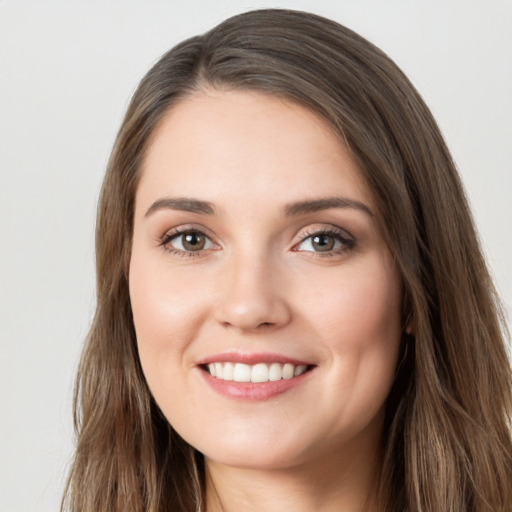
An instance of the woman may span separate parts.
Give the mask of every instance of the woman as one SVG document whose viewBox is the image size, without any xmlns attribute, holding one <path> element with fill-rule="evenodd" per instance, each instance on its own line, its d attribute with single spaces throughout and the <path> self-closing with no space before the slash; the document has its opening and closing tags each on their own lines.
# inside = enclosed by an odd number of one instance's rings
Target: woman
<svg viewBox="0 0 512 512">
<path fill-rule="evenodd" d="M 511 378 L 498 302 L 480 250 L 460 180 L 434 119 L 411 84 L 387 56 L 350 30 L 312 14 L 266 9 L 235 16 L 204 35 L 187 40 L 163 56 L 142 81 L 131 102 L 112 153 L 100 199 L 97 229 L 97 310 L 79 370 L 76 395 L 77 449 L 64 507 L 76 511 L 314 510 L 387 511 L 510 511 L 512 506 Z"/>
</svg>

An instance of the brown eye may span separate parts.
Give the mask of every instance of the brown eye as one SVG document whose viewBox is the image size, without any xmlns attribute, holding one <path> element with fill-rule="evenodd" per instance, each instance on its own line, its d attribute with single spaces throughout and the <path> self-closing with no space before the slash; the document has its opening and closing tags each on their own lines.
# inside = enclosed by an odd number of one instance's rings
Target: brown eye
<svg viewBox="0 0 512 512">
<path fill-rule="evenodd" d="M 204 250 L 213 249 L 217 247 L 210 239 L 210 238 L 200 231 L 188 231 L 180 233 L 167 235 L 162 242 L 162 245 L 176 253 L 188 253 L 199 252 Z"/>
<path fill-rule="evenodd" d="M 184 234 L 182 236 L 182 244 L 184 249 L 188 251 L 196 251 L 204 249 L 206 242 L 206 237 L 201 233 L 195 232 Z"/>
<path fill-rule="evenodd" d="M 332 255 L 340 253 L 350 249 L 354 247 L 355 243 L 354 239 L 344 231 L 337 232 L 333 232 L 329 231 L 314 233 L 304 238 L 301 243 L 296 246 L 295 250 L 302 252 L 321 253 L 325 253 L 325 255 Z"/>
<path fill-rule="evenodd" d="M 312 237 L 311 242 L 312 246 L 316 252 L 325 252 L 334 249 L 336 240 L 333 236 L 325 234 L 320 234 Z"/>
</svg>

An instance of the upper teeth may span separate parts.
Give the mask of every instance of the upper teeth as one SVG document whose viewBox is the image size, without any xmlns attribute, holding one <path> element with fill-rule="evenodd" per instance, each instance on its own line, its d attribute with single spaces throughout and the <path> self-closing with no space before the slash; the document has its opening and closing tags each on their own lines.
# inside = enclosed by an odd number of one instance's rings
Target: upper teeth
<svg viewBox="0 0 512 512">
<path fill-rule="evenodd" d="M 296 365 L 288 363 L 285 364 L 275 363 L 268 365 L 264 363 L 260 363 L 253 365 L 249 365 L 241 363 L 222 362 L 208 363 L 208 369 L 211 375 L 217 378 L 225 380 L 230 380 L 238 382 L 249 382 L 260 383 L 270 381 L 277 381 L 283 379 L 291 379 L 304 373 L 307 369 L 307 365 Z"/>
</svg>

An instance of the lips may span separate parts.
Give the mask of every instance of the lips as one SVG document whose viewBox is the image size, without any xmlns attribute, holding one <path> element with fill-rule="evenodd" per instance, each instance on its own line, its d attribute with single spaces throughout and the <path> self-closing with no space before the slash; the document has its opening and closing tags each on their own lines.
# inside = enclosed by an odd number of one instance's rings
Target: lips
<svg viewBox="0 0 512 512">
<path fill-rule="evenodd" d="M 235 398 L 256 399 L 266 399 L 281 393 L 298 385 L 309 375 L 311 370 L 317 366 L 307 362 L 281 355 L 268 353 L 253 354 L 230 352 L 209 357 L 200 361 L 198 365 L 208 385 L 221 394 Z"/>
</svg>

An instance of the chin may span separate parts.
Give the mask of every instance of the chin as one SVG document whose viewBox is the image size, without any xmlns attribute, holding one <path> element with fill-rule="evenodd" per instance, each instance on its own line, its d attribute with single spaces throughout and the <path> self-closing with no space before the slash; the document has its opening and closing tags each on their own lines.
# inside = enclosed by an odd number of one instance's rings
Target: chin
<svg viewBox="0 0 512 512">
<path fill-rule="evenodd" d="M 208 439 L 204 434 L 198 438 L 185 440 L 203 454 L 207 462 L 244 469 L 278 470 L 291 467 L 304 461 L 304 437 L 299 435 L 292 435 L 285 438 L 281 432 L 275 432 L 265 436 L 261 436 L 261 429 L 258 434 L 246 429 L 245 432 L 224 431 L 224 435 L 218 437 L 210 429 Z"/>
<path fill-rule="evenodd" d="M 288 469 L 292 467 L 300 465 L 302 461 L 297 457 L 297 453 L 291 454 L 281 450 L 267 450 L 266 452 L 262 450 L 244 447 L 239 450 L 232 448 L 222 453 L 215 452 L 210 455 L 204 453 L 206 462 L 240 469 L 261 470 L 277 470 Z"/>
</svg>

